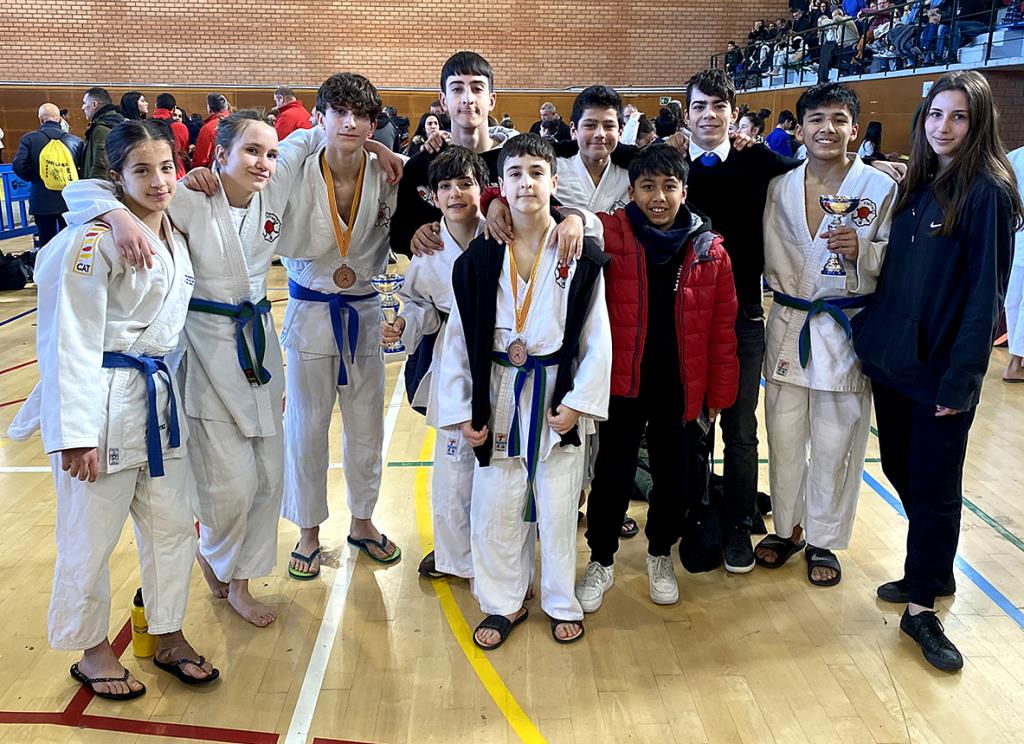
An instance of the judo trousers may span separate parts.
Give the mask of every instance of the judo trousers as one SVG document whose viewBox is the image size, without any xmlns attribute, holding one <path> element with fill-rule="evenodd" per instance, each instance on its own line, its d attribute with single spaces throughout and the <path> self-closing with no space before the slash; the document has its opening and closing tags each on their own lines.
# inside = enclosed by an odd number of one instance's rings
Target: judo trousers
<svg viewBox="0 0 1024 744">
<path fill-rule="evenodd" d="M 342 440 L 342 456 L 349 511 L 355 519 L 371 519 L 379 493 L 382 470 L 383 418 L 385 378 L 383 359 L 378 355 L 346 358 L 348 385 L 337 386 L 339 357 L 310 354 L 288 348 L 286 352 L 285 473 L 282 515 L 303 529 L 318 526 L 328 519 L 327 480 L 329 464 L 329 431 L 334 405 L 337 400 L 343 423 Z"/>
<path fill-rule="evenodd" d="M 187 461 L 180 458 L 165 460 L 165 476 L 152 479 L 146 467 L 131 468 L 112 474 L 101 474 L 95 483 L 74 479 L 61 469 L 60 453 L 50 456 L 57 494 L 56 546 L 57 556 L 49 615 L 49 641 L 53 648 L 63 650 L 84 650 L 100 644 L 108 637 L 111 603 L 109 572 L 109 559 L 120 538 L 125 520 L 131 514 L 137 543 L 146 616 L 151 634 L 164 634 L 181 630 L 187 603 L 191 570 L 195 557 L 196 539 L 192 511 L 186 488 Z"/>
</svg>

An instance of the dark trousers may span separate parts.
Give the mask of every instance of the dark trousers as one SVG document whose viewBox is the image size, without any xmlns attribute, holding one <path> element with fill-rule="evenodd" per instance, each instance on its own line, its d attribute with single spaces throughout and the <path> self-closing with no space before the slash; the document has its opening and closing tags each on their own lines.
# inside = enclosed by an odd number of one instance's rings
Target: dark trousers
<svg viewBox="0 0 1024 744">
<path fill-rule="evenodd" d="M 35 214 L 34 218 L 37 229 L 37 237 L 39 249 L 43 247 L 54 238 L 59 231 L 68 226 L 62 214 Z"/>
<path fill-rule="evenodd" d="M 723 483 L 726 522 L 729 527 L 745 529 L 749 533 L 756 506 L 756 496 L 758 484 L 758 447 L 756 410 L 759 396 L 762 367 L 765 350 L 765 325 L 762 317 L 751 318 L 752 312 L 745 313 L 741 310 L 735 327 L 739 365 L 739 383 L 737 399 L 733 406 L 721 411 L 720 424 L 724 446 Z"/>
<path fill-rule="evenodd" d="M 905 570 L 910 602 L 931 608 L 939 590 L 951 575 L 958 543 L 962 506 L 962 478 L 969 431 L 975 415 L 975 408 L 953 416 L 935 417 L 935 406 L 921 404 L 882 384 L 872 381 L 882 469 L 899 495 L 909 520 Z"/>
<path fill-rule="evenodd" d="M 694 492 L 694 487 L 686 482 L 691 472 L 698 476 L 704 472 L 691 466 L 701 438 L 700 428 L 694 423 L 683 424 L 679 406 L 666 405 L 654 392 L 649 396 L 632 399 L 613 396 L 610 400 L 608 420 L 599 424 L 600 445 L 595 465 L 595 474 L 587 505 L 587 538 L 592 560 L 611 567 L 618 547 L 623 515 L 632 493 L 640 442 L 645 430 L 653 487 L 650 494 L 645 533 L 648 540 L 648 554 L 656 556 L 667 556 L 679 538 L 688 495 Z"/>
</svg>

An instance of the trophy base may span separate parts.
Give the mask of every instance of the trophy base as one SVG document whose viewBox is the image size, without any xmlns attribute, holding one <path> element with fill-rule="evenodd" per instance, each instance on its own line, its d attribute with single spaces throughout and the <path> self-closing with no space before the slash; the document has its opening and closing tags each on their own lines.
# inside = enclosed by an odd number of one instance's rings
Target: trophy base
<svg viewBox="0 0 1024 744">
<path fill-rule="evenodd" d="M 837 269 L 827 268 L 823 268 L 821 272 L 820 272 L 822 276 L 847 277 L 847 272 L 841 267 Z"/>
<path fill-rule="evenodd" d="M 393 354 L 404 353 L 406 350 L 405 344 L 398 342 L 384 348 L 383 350 L 385 354 Z"/>
</svg>

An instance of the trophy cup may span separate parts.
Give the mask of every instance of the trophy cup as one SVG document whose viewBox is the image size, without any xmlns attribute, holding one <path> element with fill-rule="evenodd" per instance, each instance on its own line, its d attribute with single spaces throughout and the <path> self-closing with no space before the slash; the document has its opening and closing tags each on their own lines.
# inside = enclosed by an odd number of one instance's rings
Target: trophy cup
<svg viewBox="0 0 1024 744">
<path fill-rule="evenodd" d="M 395 295 L 402 287 L 404 283 L 404 275 L 396 273 L 384 273 L 373 276 L 370 280 L 371 286 L 379 294 L 383 318 L 389 324 L 394 324 L 399 312 L 399 302 Z M 388 343 L 384 348 L 384 353 L 389 354 L 405 352 L 405 347 L 401 340 Z"/>
<path fill-rule="evenodd" d="M 820 195 L 819 203 L 824 212 L 834 216 L 829 224 L 829 231 L 838 229 L 843 226 L 843 216 L 852 212 L 859 207 L 860 198 L 838 195 Z M 821 271 L 823 276 L 846 276 L 847 272 L 839 255 L 832 252 Z"/>
</svg>

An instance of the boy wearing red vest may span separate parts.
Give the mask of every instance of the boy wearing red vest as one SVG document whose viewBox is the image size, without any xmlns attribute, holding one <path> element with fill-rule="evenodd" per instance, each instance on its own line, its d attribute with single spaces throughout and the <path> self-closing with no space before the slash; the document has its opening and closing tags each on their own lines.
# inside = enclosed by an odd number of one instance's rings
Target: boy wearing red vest
<svg viewBox="0 0 1024 744">
<path fill-rule="evenodd" d="M 587 537 L 592 557 L 575 592 L 585 612 L 596 612 L 613 581 L 613 565 L 623 515 L 630 496 L 640 440 L 646 427 L 653 486 L 645 531 L 649 543 L 647 560 L 651 600 L 660 605 L 678 601 L 678 589 L 670 553 L 679 536 L 689 483 L 706 476 L 687 471 L 704 433 L 697 420 L 703 417 L 712 420 L 736 399 L 739 372 L 734 327 L 738 304 L 729 260 L 720 235 L 712 231 L 709 220 L 685 206 L 688 163 L 674 148 L 660 144 L 641 151 L 629 166 L 629 205 L 613 214 L 599 214 L 604 229 L 605 251 L 612 261 L 606 267 L 607 300 L 613 343 L 611 395 L 608 419 L 599 424 L 600 443 L 590 501 Z"/>
</svg>

